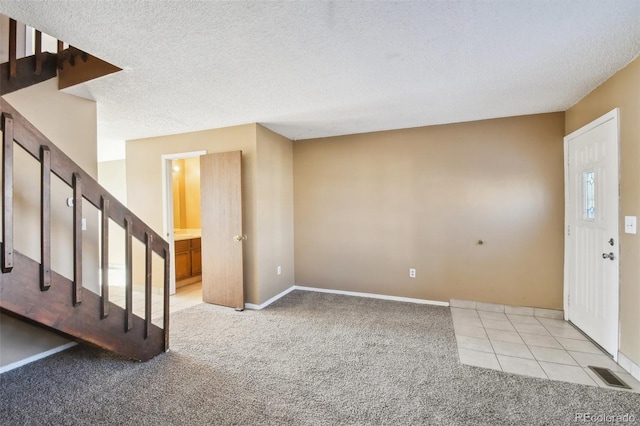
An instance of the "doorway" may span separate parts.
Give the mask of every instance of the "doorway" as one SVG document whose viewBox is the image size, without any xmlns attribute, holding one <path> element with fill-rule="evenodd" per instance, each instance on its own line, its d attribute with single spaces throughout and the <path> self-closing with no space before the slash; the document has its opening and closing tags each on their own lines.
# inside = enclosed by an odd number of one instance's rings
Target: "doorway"
<svg viewBox="0 0 640 426">
<path fill-rule="evenodd" d="M 195 151 L 188 152 L 162 155 L 161 159 L 162 163 L 162 171 L 163 215 L 163 229 L 164 235 L 171 248 L 170 253 L 170 295 L 176 294 L 176 254 L 174 249 L 175 245 L 175 236 L 174 231 L 175 227 L 174 218 L 174 196 L 173 183 L 174 179 L 173 160 L 183 160 L 196 158 L 206 154 L 206 151 Z"/>
<path fill-rule="evenodd" d="M 176 294 L 176 279 L 182 273 L 184 256 L 191 259 L 197 258 L 202 270 L 193 275 L 202 282 L 202 300 L 206 302 L 230 307 L 240 310 L 244 310 L 244 274 L 243 247 L 247 237 L 243 232 L 242 183 L 242 151 L 234 151 L 208 154 L 204 151 L 162 155 L 163 193 L 163 225 L 166 238 L 171 248 L 170 275 L 170 294 Z M 175 186 L 174 167 L 180 161 L 186 163 L 196 159 L 198 174 L 194 178 L 198 180 L 197 188 L 198 208 L 199 235 L 193 238 L 187 238 L 191 229 L 186 229 L 187 234 L 179 234 L 176 228 L 176 221 L 181 220 L 176 199 L 180 192 L 174 190 Z"/>
<path fill-rule="evenodd" d="M 619 197 L 618 193 L 619 177 L 619 163 L 618 108 L 565 137 L 565 278 L 564 282 L 565 302 L 565 318 L 576 326 L 617 360 L 618 350 L 619 270 Z"/>
</svg>

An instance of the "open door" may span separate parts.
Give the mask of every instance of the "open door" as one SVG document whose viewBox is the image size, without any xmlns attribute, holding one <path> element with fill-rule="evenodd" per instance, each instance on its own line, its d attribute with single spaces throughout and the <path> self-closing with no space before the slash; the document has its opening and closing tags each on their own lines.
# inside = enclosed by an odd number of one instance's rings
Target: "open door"
<svg viewBox="0 0 640 426">
<path fill-rule="evenodd" d="M 204 302 L 231 307 L 244 310 L 243 259 L 243 242 L 246 237 L 243 234 L 242 214 L 241 151 L 230 152 L 204 155 L 200 157 L 201 200 L 202 252 L 202 290 Z"/>
</svg>

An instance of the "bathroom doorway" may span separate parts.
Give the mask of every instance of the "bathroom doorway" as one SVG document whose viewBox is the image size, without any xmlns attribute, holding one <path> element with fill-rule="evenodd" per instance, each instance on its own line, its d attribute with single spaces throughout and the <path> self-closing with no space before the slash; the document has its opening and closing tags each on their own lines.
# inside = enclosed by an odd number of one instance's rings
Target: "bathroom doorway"
<svg viewBox="0 0 640 426">
<path fill-rule="evenodd" d="M 199 157 L 206 154 L 206 150 L 162 155 L 163 197 L 163 228 L 164 236 L 171 247 L 170 274 L 170 295 L 176 294 L 176 272 L 180 274 L 180 283 L 188 283 L 198 274 L 200 231 L 199 227 L 200 217 Z M 178 184 L 178 188 L 174 188 L 174 182 Z M 175 249 L 177 241 L 179 252 Z M 181 262 L 176 262 L 176 255 Z M 197 206 L 197 215 L 194 210 Z M 194 180 L 198 182 L 196 186 Z"/>
</svg>

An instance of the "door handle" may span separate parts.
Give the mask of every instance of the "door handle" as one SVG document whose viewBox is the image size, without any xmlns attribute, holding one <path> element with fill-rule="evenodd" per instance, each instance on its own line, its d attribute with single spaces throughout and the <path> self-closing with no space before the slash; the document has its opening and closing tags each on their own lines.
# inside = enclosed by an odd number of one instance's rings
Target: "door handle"
<svg viewBox="0 0 640 426">
<path fill-rule="evenodd" d="M 237 235 L 233 237 L 233 240 L 239 242 L 245 240 L 247 240 L 247 235 L 245 234 L 243 235 Z"/>
<path fill-rule="evenodd" d="M 615 258 L 614 253 L 612 252 L 608 253 L 603 253 L 602 256 L 603 259 L 607 259 L 607 258 L 613 261 Z"/>
</svg>

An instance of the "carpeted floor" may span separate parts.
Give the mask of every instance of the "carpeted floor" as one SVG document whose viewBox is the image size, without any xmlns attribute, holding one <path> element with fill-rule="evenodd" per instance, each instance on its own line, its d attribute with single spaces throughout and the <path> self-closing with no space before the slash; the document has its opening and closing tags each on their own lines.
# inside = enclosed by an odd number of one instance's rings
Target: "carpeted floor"
<svg viewBox="0 0 640 426">
<path fill-rule="evenodd" d="M 603 416 L 627 416 L 640 424 L 640 395 L 636 394 L 520 376 L 462 365 L 458 361 L 452 323 L 448 308 L 308 292 L 295 291 L 262 311 L 236 312 L 229 309 L 203 304 L 172 315 L 172 350 L 146 363 L 137 363 L 82 345 L 0 376 L 0 424 L 5 425 L 85 425 L 116 424 L 154 425 L 365 424 L 369 425 L 442 424 L 572 424 L 579 413 Z"/>
</svg>

